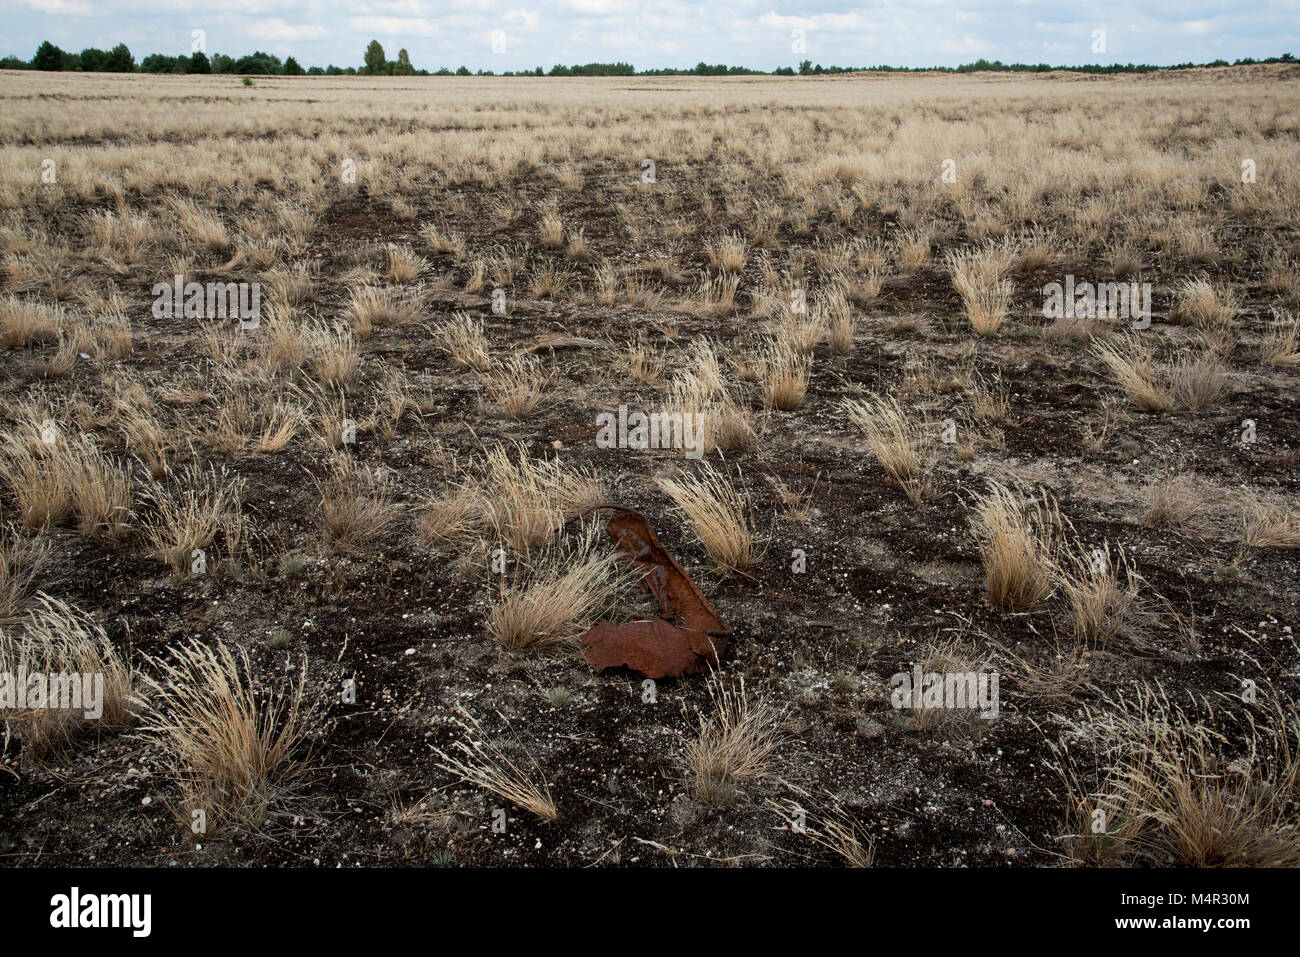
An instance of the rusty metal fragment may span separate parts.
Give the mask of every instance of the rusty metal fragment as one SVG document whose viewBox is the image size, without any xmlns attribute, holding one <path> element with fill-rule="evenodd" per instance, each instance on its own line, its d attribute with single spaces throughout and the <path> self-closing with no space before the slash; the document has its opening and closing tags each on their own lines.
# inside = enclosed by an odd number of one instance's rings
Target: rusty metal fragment
<svg viewBox="0 0 1300 957">
<path fill-rule="evenodd" d="M 616 547 L 643 572 L 643 584 L 658 601 L 662 613 L 659 619 L 622 623 L 601 622 L 580 636 L 584 658 L 597 671 L 624 666 L 647 678 L 667 678 L 698 674 L 717 666 L 726 649 L 732 627 L 720 617 L 675 559 L 664 549 L 645 516 L 633 509 L 601 503 L 580 514 L 604 508 L 615 512 L 606 527 Z"/>
</svg>

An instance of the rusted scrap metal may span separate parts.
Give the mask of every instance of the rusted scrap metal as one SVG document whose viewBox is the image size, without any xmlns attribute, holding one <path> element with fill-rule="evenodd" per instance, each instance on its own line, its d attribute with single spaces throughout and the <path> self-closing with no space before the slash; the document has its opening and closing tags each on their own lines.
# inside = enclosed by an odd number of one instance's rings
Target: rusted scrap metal
<svg viewBox="0 0 1300 957">
<path fill-rule="evenodd" d="M 599 504 L 574 517 L 570 522 L 592 511 L 606 509 L 616 512 L 605 526 L 616 547 L 643 573 L 643 586 L 656 598 L 661 610 L 661 618 L 623 623 L 601 622 L 580 636 L 584 659 L 597 671 L 624 666 L 647 678 L 667 678 L 698 674 L 718 665 L 733 628 L 720 617 L 676 560 L 665 550 L 645 516 L 633 509 L 611 504 Z"/>
</svg>

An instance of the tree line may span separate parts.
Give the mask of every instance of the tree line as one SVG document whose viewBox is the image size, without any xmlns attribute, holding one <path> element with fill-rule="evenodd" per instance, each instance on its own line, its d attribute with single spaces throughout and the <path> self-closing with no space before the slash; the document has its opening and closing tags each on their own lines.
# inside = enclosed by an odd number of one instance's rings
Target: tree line
<svg viewBox="0 0 1300 957">
<path fill-rule="evenodd" d="M 42 42 L 29 62 L 11 55 L 0 59 L 0 69 L 81 72 L 262 75 L 475 76 L 654 76 L 677 75 L 719 76 L 738 75 L 824 75 L 866 71 L 889 72 L 1045 72 L 1057 70 L 1101 74 L 1150 72 L 1155 70 L 1297 62 L 1291 53 L 1265 59 L 1243 58 L 1231 62 L 1221 59 L 1204 64 L 1184 63 L 1162 66 L 1147 64 L 1093 64 L 1073 66 L 1055 66 L 1047 64 L 1010 64 L 982 59 L 954 67 L 899 67 L 884 65 L 865 67 L 823 66 L 804 59 L 797 68 L 785 66 L 770 71 L 701 62 L 692 68 L 664 68 L 640 70 L 625 62 L 554 65 L 546 72 L 540 65 L 531 70 L 495 72 L 481 69 L 473 71 L 463 65 L 453 71 L 445 66 L 433 71 L 413 67 L 407 49 L 400 49 L 395 60 L 389 60 L 382 45 L 375 39 L 366 46 L 361 67 L 315 66 L 304 69 L 292 55 L 284 59 L 260 50 L 237 58 L 216 52 L 210 58 L 202 51 L 176 56 L 155 53 L 144 57 L 138 64 L 126 44 L 120 44 L 107 51 L 90 47 L 78 53 L 67 52 L 48 41 Z"/>
</svg>

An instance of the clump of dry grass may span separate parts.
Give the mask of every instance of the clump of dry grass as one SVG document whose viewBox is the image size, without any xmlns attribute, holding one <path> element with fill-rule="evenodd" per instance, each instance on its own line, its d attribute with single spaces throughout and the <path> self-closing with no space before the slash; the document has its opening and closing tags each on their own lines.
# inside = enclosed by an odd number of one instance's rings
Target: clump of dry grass
<svg viewBox="0 0 1300 957">
<path fill-rule="evenodd" d="M 213 252 L 225 252 L 231 245 L 229 235 L 225 227 L 217 217 L 199 208 L 193 201 L 178 198 L 171 201 L 170 208 L 176 219 L 177 229 L 185 246 L 193 244 L 200 245 Z"/>
<path fill-rule="evenodd" d="M 361 363 L 353 333 L 347 326 L 339 324 L 329 325 L 322 322 L 304 325 L 300 330 L 307 357 L 307 363 L 313 373 L 322 384 L 331 388 L 346 388 L 354 381 Z"/>
<path fill-rule="evenodd" d="M 686 741 L 684 765 L 694 797 L 702 803 L 713 806 L 727 806 L 735 803 L 746 784 L 763 779 L 769 774 L 783 739 L 781 728 L 784 711 L 764 698 L 750 699 L 743 676 L 732 679 L 722 673 L 713 673 L 705 680 L 712 707 L 711 713 L 697 712 L 698 727 L 695 737 Z"/>
<path fill-rule="evenodd" d="M 103 453 L 90 436 L 84 435 L 77 441 L 68 443 L 66 450 L 69 489 L 73 509 L 78 517 L 80 530 L 85 535 L 101 534 L 111 538 L 121 537 L 125 533 L 131 512 L 133 487 L 130 471 Z"/>
<path fill-rule="evenodd" d="M 1012 287 L 1005 277 L 1011 266 L 1011 254 L 1003 247 L 990 244 L 982 248 L 956 251 L 949 255 L 947 265 L 953 286 L 961 298 L 969 321 L 975 332 L 981 336 L 993 335 L 1001 329 L 1008 316 Z"/>
<path fill-rule="evenodd" d="M 323 538 L 333 551 L 347 553 L 360 551 L 384 535 L 396 522 L 396 508 L 392 502 L 386 473 L 375 469 L 358 467 L 349 456 L 340 456 L 332 463 L 325 480 L 313 479 L 321 499 L 317 519 Z"/>
<path fill-rule="evenodd" d="M 1093 352 L 1098 356 L 1133 404 L 1143 411 L 1152 412 L 1163 412 L 1172 408 L 1173 400 L 1169 383 L 1162 377 L 1162 371 L 1149 346 L 1143 341 L 1133 336 L 1125 336 L 1112 341 L 1099 341 L 1094 343 Z"/>
<path fill-rule="evenodd" d="M 943 732 L 948 734 L 968 732 L 979 726 L 982 720 L 981 701 L 978 692 L 978 675 L 993 673 L 992 664 L 974 647 L 959 636 L 943 640 L 936 640 L 920 653 L 917 662 L 923 675 L 938 674 L 946 682 L 949 676 L 976 675 L 976 686 L 961 685 L 951 702 L 945 699 L 941 684 L 938 704 L 928 704 L 926 687 L 912 687 L 913 705 L 905 712 L 915 724 L 917 730 L 928 733 Z M 988 704 L 991 709 L 998 705 L 995 695 L 989 694 L 995 699 Z"/>
<path fill-rule="evenodd" d="M 1192 324 L 1199 329 L 1204 330 L 1233 325 L 1241 307 L 1240 300 L 1236 292 L 1230 289 L 1223 290 L 1217 289 L 1205 278 L 1184 280 L 1178 288 L 1174 312 L 1177 317 Z"/>
<path fill-rule="evenodd" d="M 539 240 L 543 248 L 557 250 L 565 246 L 563 222 L 557 207 L 553 202 L 541 207 L 541 213 L 538 225 Z"/>
<path fill-rule="evenodd" d="M 470 721 L 457 720 L 470 739 L 456 741 L 450 754 L 441 749 L 434 749 L 441 760 L 439 767 L 455 775 L 462 781 L 494 794 L 531 813 L 541 821 L 552 821 L 558 817 L 558 812 L 542 770 L 529 750 L 521 747 L 532 767 L 531 773 L 513 761 L 500 747 L 488 740 L 479 722 L 466 714 Z"/>
<path fill-rule="evenodd" d="M 1253 494 L 1247 494 L 1244 505 L 1242 542 L 1245 547 L 1264 548 L 1300 548 L 1300 514 L 1284 506 L 1265 502 Z"/>
<path fill-rule="evenodd" d="M 743 271 L 747 261 L 748 249 L 744 238 L 738 234 L 732 233 L 706 244 L 706 252 L 712 268 L 723 273 L 739 273 Z"/>
<path fill-rule="evenodd" d="M 819 304 L 826 316 L 827 339 L 832 351 L 839 355 L 848 354 L 852 349 L 856 328 L 856 323 L 848 296 L 840 289 L 835 289 L 825 295 Z"/>
<path fill-rule="evenodd" d="M 972 415 L 976 421 L 982 424 L 996 424 L 1005 421 L 1010 407 L 1010 397 L 1009 392 L 999 373 L 990 378 L 977 374 L 973 377 L 967 395 Z"/>
<path fill-rule="evenodd" d="M 1204 353 L 1193 356 L 1179 356 L 1167 369 L 1173 397 L 1179 407 L 1192 411 L 1199 411 L 1214 405 L 1228 390 L 1228 380 L 1226 368 L 1213 354 Z"/>
<path fill-rule="evenodd" d="M 482 322 L 458 311 L 452 319 L 437 329 L 436 335 L 439 345 L 450 357 L 455 366 L 485 373 L 493 366 L 489 342 L 484 334 Z"/>
<path fill-rule="evenodd" d="M 588 469 L 568 467 L 558 459 L 544 460 L 531 458 L 522 445 L 516 447 L 514 459 L 503 445 L 487 451 L 481 484 L 484 514 L 497 535 L 518 552 L 525 553 L 551 540 L 563 527 L 569 515 L 603 501 L 603 488 L 595 474 Z"/>
<path fill-rule="evenodd" d="M 0 627 L 4 626 L 17 616 L 31 592 L 34 581 L 45 565 L 49 555 L 49 543 L 39 539 L 25 539 L 9 526 L 0 525 Z"/>
<path fill-rule="evenodd" d="M 413 320 L 418 312 L 418 300 L 414 298 L 401 298 L 389 289 L 366 285 L 351 288 L 344 315 L 357 338 L 365 339 L 375 327 L 388 327 L 399 326 Z"/>
<path fill-rule="evenodd" d="M 439 254 L 452 254 L 457 262 L 462 262 L 466 258 L 467 247 L 463 236 L 457 232 L 445 230 L 440 224 L 426 223 L 420 228 L 420 236 L 432 251 Z"/>
<path fill-rule="evenodd" d="M 541 648 L 571 642 L 611 608 L 619 590 L 621 565 L 616 566 L 617 555 L 598 552 L 595 544 L 597 527 L 592 525 L 576 547 L 557 548 L 531 561 L 528 569 L 509 583 L 501 585 L 499 595 L 488 612 L 487 631 L 510 651 Z"/>
<path fill-rule="evenodd" d="M 1259 357 L 1262 362 L 1279 367 L 1288 367 L 1300 364 L 1300 312 L 1289 318 L 1275 310 L 1273 314 L 1273 320 L 1268 327 L 1266 338 L 1259 348 Z"/>
<path fill-rule="evenodd" d="M 1287 711 L 1275 693 L 1257 717 L 1248 713 L 1243 720 L 1246 756 L 1233 761 L 1227 735 L 1215 728 L 1218 716 L 1206 701 L 1189 710 L 1175 706 L 1161 686 L 1140 685 L 1128 696 L 1105 695 L 1099 706 L 1085 706 L 1082 716 L 1054 715 L 1066 732 L 1049 744 L 1056 758 L 1052 764 L 1065 786 L 1071 831 L 1066 837 L 1069 859 L 1084 865 L 1144 865 L 1196 867 L 1294 867 L 1300 864 L 1300 836 L 1294 825 L 1296 792 L 1300 769 L 1300 731 L 1294 711 Z"/>
<path fill-rule="evenodd" d="M 87 613 L 40 592 L 33 607 L 8 631 L 0 631 L 0 674 L 14 681 L 19 673 L 47 677 L 46 696 L 38 703 L 30 699 L 25 707 L 4 708 L 5 728 L 16 732 L 25 749 L 36 761 L 67 744 L 75 734 L 92 727 L 113 731 L 127 724 L 135 712 L 131 700 L 134 675 L 131 668 L 109 639 L 104 628 Z"/>
<path fill-rule="evenodd" d="M 390 283 L 403 283 L 415 281 L 430 268 L 430 262 L 406 245 L 390 243 L 387 247 L 387 267 L 385 275 Z"/>
<path fill-rule="evenodd" d="M 1071 553 L 1057 563 L 1056 576 L 1066 606 L 1067 620 L 1075 638 L 1089 645 L 1104 646 L 1121 634 L 1137 606 L 1142 580 L 1133 568 L 1127 555 L 1121 548 L 1117 561 L 1112 561 L 1108 543 L 1098 549 Z"/>
<path fill-rule="evenodd" d="M 1019 611 L 1035 607 L 1052 593 L 1062 523 L 1057 507 L 1045 492 L 1037 499 L 1028 498 L 994 480 L 985 493 L 975 497 L 971 523 L 985 571 L 986 592 L 992 604 L 998 608 Z"/>
<path fill-rule="evenodd" d="M 747 495 L 736 487 L 727 474 L 705 463 L 694 474 L 684 473 L 678 477 L 659 480 L 659 488 L 673 500 L 678 512 L 690 527 L 714 563 L 725 572 L 744 572 L 753 567 L 757 560 L 757 546 L 752 511 Z"/>
<path fill-rule="evenodd" d="M 898 264 L 905 270 L 914 272 L 930 264 L 933 235 L 929 229 L 918 227 L 901 230 L 898 237 L 897 246 Z"/>
<path fill-rule="evenodd" d="M 828 316 L 825 308 L 810 308 L 806 306 L 796 309 L 792 303 L 782 301 L 780 305 L 781 309 L 774 327 L 775 336 L 789 348 L 801 354 L 811 354 L 828 334 Z"/>
<path fill-rule="evenodd" d="M 202 551 L 202 567 L 206 570 L 213 566 L 205 554 L 221 535 L 227 556 L 233 558 L 247 542 L 247 528 L 242 509 L 242 480 L 232 477 L 225 468 L 205 470 L 195 462 L 180 472 L 171 491 L 158 483 L 145 487 L 143 497 L 152 511 L 142 523 L 143 538 L 150 552 L 171 567 L 177 576 L 193 571 Z"/>
<path fill-rule="evenodd" d="M 510 419 L 519 420 L 530 414 L 542 400 L 548 380 L 537 357 L 527 354 L 519 354 L 503 359 L 480 377 L 489 399 L 500 412 Z"/>
<path fill-rule="evenodd" d="M 483 500 L 480 494 L 472 488 L 463 486 L 455 488 L 449 495 L 427 499 L 416 514 L 415 528 L 424 541 L 457 543 L 472 539 L 483 530 L 485 523 Z"/>
<path fill-rule="evenodd" d="M 924 425 L 908 418 L 894 398 L 872 395 L 867 401 L 845 400 L 844 409 L 850 421 L 863 431 L 878 462 L 899 485 L 913 504 L 920 502 L 930 489 L 931 479 L 930 448 L 933 440 Z"/>
<path fill-rule="evenodd" d="M 62 524 L 73 512 L 72 485 L 64 437 L 51 429 L 52 419 L 43 434 L 56 436 L 54 441 L 46 442 L 32 429 L 21 432 L 0 432 L 0 481 L 7 487 L 23 524 L 30 529 Z"/>
<path fill-rule="evenodd" d="M 768 409 L 789 410 L 797 408 L 803 404 L 811 379 L 812 357 L 791 345 L 788 339 L 779 337 L 767 341 L 759 355 L 764 403 Z"/>
<path fill-rule="evenodd" d="M 565 255 L 574 262 L 586 262 L 592 258 L 592 250 L 585 236 L 584 228 L 579 228 L 569 238 L 566 248 Z"/>
<path fill-rule="evenodd" d="M 1187 528 L 1208 506 L 1207 496 L 1197 486 L 1191 477 L 1187 475 L 1155 478 L 1149 485 L 1146 494 L 1146 503 L 1141 519 L 1144 524 L 1157 528 Z"/>
<path fill-rule="evenodd" d="M 628 377 L 634 381 L 650 385 L 662 380 L 667 360 L 663 349 L 656 349 L 648 344 L 642 334 L 634 341 L 628 342 L 623 355 L 623 359 Z"/>
<path fill-rule="evenodd" d="M 196 840 L 259 829 L 272 809 L 289 795 L 307 769 L 304 746 L 320 724 L 315 702 L 306 697 L 307 664 L 304 659 L 297 679 L 269 689 L 259 688 L 246 650 L 233 651 L 224 643 L 209 648 L 196 639 L 169 649 L 167 658 L 147 658 L 155 673 L 144 678 L 147 707 L 142 717 L 142 734 L 163 749 L 165 771 L 175 782 L 180 796 L 172 808 L 178 820 Z"/>
<path fill-rule="evenodd" d="M 64 307 L 45 304 L 33 299 L 23 298 L 11 294 L 0 298 L 0 347 L 15 348 L 38 344 L 53 344 L 59 340 L 60 331 L 65 320 Z"/>
</svg>

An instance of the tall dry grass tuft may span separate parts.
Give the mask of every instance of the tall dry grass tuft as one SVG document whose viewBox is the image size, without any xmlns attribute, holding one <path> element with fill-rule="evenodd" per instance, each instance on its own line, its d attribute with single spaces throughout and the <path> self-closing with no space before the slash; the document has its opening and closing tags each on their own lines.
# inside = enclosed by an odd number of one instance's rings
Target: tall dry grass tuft
<svg viewBox="0 0 1300 957">
<path fill-rule="evenodd" d="M 131 698 L 134 675 L 129 664 L 109 640 L 106 631 L 90 614 L 42 593 L 36 597 L 34 606 L 10 628 L 0 629 L 0 674 L 13 681 L 19 673 L 45 676 L 48 684 L 39 704 L 29 697 L 26 706 L 4 708 L 5 728 L 15 731 L 25 750 L 37 761 L 69 744 L 76 734 L 91 729 L 116 730 L 127 724 L 135 714 Z"/>
<path fill-rule="evenodd" d="M 242 480 L 231 476 L 225 467 L 204 469 L 196 463 L 192 463 L 177 474 L 170 488 L 156 482 L 146 487 L 142 496 L 149 511 L 142 523 L 143 538 L 150 552 L 168 565 L 176 576 L 196 573 L 197 568 L 209 575 L 215 564 L 207 551 L 220 541 L 226 557 L 232 559 L 242 554 L 248 543 L 248 531 L 242 507 Z"/>
<path fill-rule="evenodd" d="M 662 479 L 658 483 L 661 490 L 673 500 L 678 512 L 690 527 L 718 568 L 725 572 L 746 572 L 756 564 L 758 556 L 752 509 L 746 494 L 733 483 L 727 473 L 704 463 L 695 474 L 685 473 L 676 478 Z"/>
<path fill-rule="evenodd" d="M 697 730 L 694 738 L 686 740 L 684 763 L 693 796 L 702 803 L 713 806 L 727 806 L 735 803 L 746 784 L 763 779 L 770 773 L 783 738 L 780 727 L 785 711 L 761 696 L 751 700 L 743 676 L 732 679 L 722 673 L 713 673 L 705 680 L 712 707 L 711 713 L 697 712 Z"/>
<path fill-rule="evenodd" d="M 557 535 L 571 515 L 603 500 L 603 486 L 590 469 L 569 467 L 558 459 L 543 460 L 530 457 L 522 445 L 517 445 L 513 458 L 505 446 L 497 446 L 487 452 L 481 481 L 478 487 L 481 491 L 483 514 L 497 536 L 505 541 L 517 552 L 525 553 L 547 543 Z"/>
<path fill-rule="evenodd" d="M 948 255 L 947 264 L 952 284 L 962 300 L 969 322 L 976 333 L 983 336 L 992 335 L 1000 330 L 1008 317 L 1012 286 L 1005 278 L 1013 263 L 1012 255 L 1006 247 L 988 244 L 981 248 L 956 251 Z"/>
<path fill-rule="evenodd" d="M 178 820 L 196 840 L 258 830 L 274 808 L 291 793 L 307 769 L 306 745 L 320 723 L 315 703 L 306 696 L 307 663 L 304 659 L 296 681 L 285 680 L 278 686 L 259 688 L 246 650 L 234 651 L 224 643 L 211 648 L 196 640 L 169 648 L 167 658 L 147 657 L 154 674 L 145 676 L 142 734 L 162 750 L 165 773 L 174 780 L 180 794 L 172 808 Z"/>
<path fill-rule="evenodd" d="M 1269 703 L 1236 721 L 1244 738 L 1244 756 L 1234 758 L 1228 736 L 1215 727 L 1221 720 L 1212 705 L 1203 701 L 1189 709 L 1175 706 L 1159 685 L 1138 685 L 1130 696 L 1105 695 L 1099 705 L 1085 707 L 1081 716 L 1054 715 L 1066 732 L 1050 743 L 1055 759 L 1051 765 L 1063 782 L 1069 807 L 1067 853 L 1072 861 L 1086 865 L 1142 865 L 1196 867 L 1295 867 L 1300 865 L 1300 834 L 1295 827 L 1295 804 L 1300 775 L 1300 721 L 1282 696 L 1260 692 L 1260 700 Z"/>
<path fill-rule="evenodd" d="M 341 454 L 332 463 L 324 480 L 313 478 L 320 501 L 316 516 L 323 538 L 332 551 L 342 553 L 358 553 L 387 533 L 397 521 L 397 509 L 392 501 L 386 472 L 357 465 L 350 457 Z"/>
<path fill-rule="evenodd" d="M 478 721 L 465 713 L 468 720 L 456 719 L 469 740 L 456 740 L 451 753 L 438 748 L 433 749 L 440 759 L 439 767 L 455 775 L 462 781 L 494 794 L 531 813 L 541 821 L 552 821 L 558 818 L 558 811 L 541 767 L 528 749 L 520 747 L 532 768 L 531 772 L 514 761 L 502 748 L 490 741 Z"/>
<path fill-rule="evenodd" d="M 985 571 L 986 592 L 992 604 L 998 608 L 1016 611 L 1028 610 L 1039 604 L 1052 593 L 1061 536 L 1062 522 L 1056 505 L 1044 492 L 1039 499 L 1029 498 L 994 480 L 985 493 L 976 496 L 970 521 Z"/>
<path fill-rule="evenodd" d="M 571 642 L 611 608 L 624 580 L 620 573 L 627 566 L 611 553 L 598 551 L 596 544 L 596 526 L 592 524 L 576 546 L 557 547 L 528 562 L 528 567 L 508 583 L 503 583 L 487 617 L 487 631 L 507 649 L 515 652 Z"/>
<path fill-rule="evenodd" d="M 873 395 L 867 401 L 845 400 L 844 409 L 850 421 L 862 430 L 874 455 L 885 470 L 899 485 L 913 504 L 919 503 L 929 490 L 931 464 L 929 454 L 931 439 L 925 427 L 908 418 L 894 398 Z"/>
</svg>

